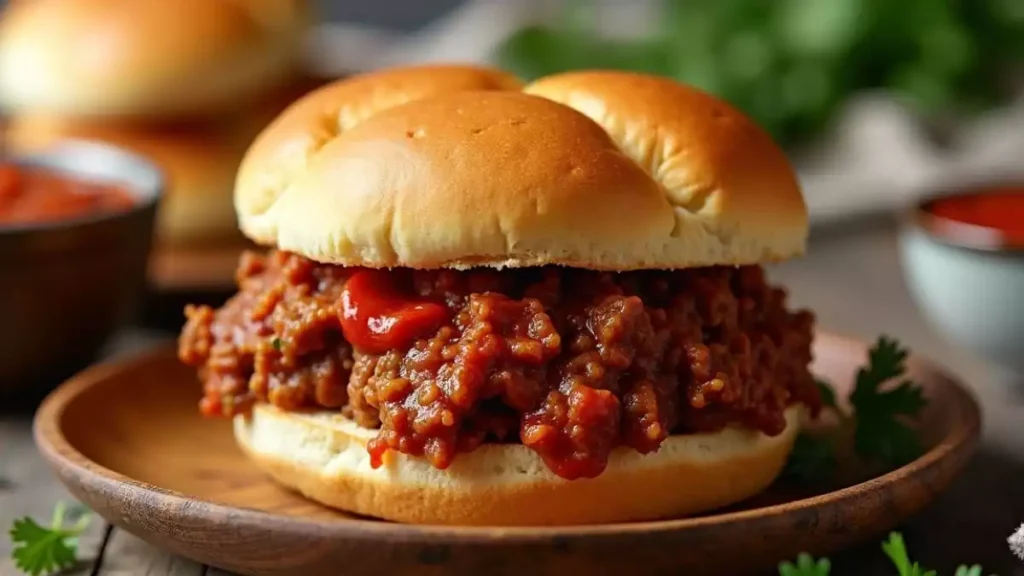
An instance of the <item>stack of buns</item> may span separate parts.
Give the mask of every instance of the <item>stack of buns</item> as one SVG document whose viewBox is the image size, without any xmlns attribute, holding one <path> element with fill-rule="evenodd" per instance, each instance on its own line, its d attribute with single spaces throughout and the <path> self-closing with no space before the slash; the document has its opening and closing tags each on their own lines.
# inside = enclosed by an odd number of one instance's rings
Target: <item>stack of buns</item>
<svg viewBox="0 0 1024 576">
<path fill-rule="evenodd" d="M 239 240 L 232 198 L 235 174 L 247 146 L 270 119 L 311 85 L 302 68 L 302 45 L 313 16 L 306 0 L 34 0 L 11 3 L 0 18 L 0 105 L 6 118 L 6 147 L 12 153 L 32 153 L 69 139 L 99 140 L 118 145 L 150 158 L 164 170 L 169 186 L 157 220 L 156 247 L 190 247 L 217 244 Z"/>
</svg>

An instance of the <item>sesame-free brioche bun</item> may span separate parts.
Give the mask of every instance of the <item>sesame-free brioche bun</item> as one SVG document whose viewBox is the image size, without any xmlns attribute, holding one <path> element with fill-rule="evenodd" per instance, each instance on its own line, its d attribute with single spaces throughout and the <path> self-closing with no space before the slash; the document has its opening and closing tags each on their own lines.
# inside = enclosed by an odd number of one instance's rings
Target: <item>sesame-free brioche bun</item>
<svg viewBox="0 0 1024 576">
<path fill-rule="evenodd" d="M 18 116 L 10 119 L 6 133 L 8 150 L 17 153 L 32 153 L 58 145 L 62 140 L 79 139 L 102 141 L 125 148 L 150 159 L 163 170 L 168 186 L 159 206 L 155 241 L 161 246 L 192 246 L 243 239 L 238 231 L 231 193 L 237 169 L 255 127 L 248 128 L 250 135 L 247 141 L 242 127 L 233 132 L 226 126 L 198 126 L 176 129 L 75 122 L 40 116 Z"/>
<path fill-rule="evenodd" d="M 576 72 L 546 77 L 524 87 L 502 71 L 471 67 L 432 67 L 389 70 L 343 80 L 306 95 L 270 124 L 246 154 L 235 187 L 235 204 L 242 231 L 256 242 L 291 251 L 320 262 L 369 267 L 460 268 L 475 266 L 511 267 L 556 264 L 596 269 L 619 270 L 749 264 L 785 259 L 803 253 L 808 229 L 807 211 L 793 168 L 769 136 L 734 108 L 702 92 L 665 79 L 624 72 Z"/>
<path fill-rule="evenodd" d="M 615 449 L 604 472 L 594 479 L 565 480 L 554 475 L 535 452 L 520 444 L 484 444 L 473 451 L 460 454 L 446 471 L 433 468 L 426 460 L 388 451 L 382 467 L 372 470 L 365 443 L 376 434 L 333 412 L 302 413 L 282 411 L 271 405 L 257 404 L 251 414 L 234 417 L 235 439 L 254 463 L 277 481 L 325 505 L 353 513 L 406 523 L 497 526 L 589 524 L 648 520 L 697 514 L 732 504 L 762 492 L 781 472 L 806 412 L 800 405 L 786 410 L 787 427 L 774 438 L 755 431 L 732 427 L 713 433 L 669 436 L 655 453 L 644 455 L 627 448 Z"/>
<path fill-rule="evenodd" d="M 303 38 L 312 19 L 307 0 L 183 0 L 161 1 L 119 0 L 37 0 L 10 3 L 0 20 L 0 105 L 9 111 L 81 116 L 135 116 L 215 114 L 262 93 L 292 74 L 300 62 Z"/>
</svg>

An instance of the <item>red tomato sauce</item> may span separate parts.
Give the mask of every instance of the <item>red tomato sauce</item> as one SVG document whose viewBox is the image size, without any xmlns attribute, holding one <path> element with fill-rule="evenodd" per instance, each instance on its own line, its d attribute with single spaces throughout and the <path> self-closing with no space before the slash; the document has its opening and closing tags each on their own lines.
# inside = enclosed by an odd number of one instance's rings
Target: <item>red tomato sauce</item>
<svg viewBox="0 0 1024 576">
<path fill-rule="evenodd" d="M 23 224 L 49 222 L 73 219 L 93 215 L 127 210 L 135 204 L 135 200 L 129 192 L 117 186 L 74 179 L 54 171 L 42 169 L 20 167 L 9 163 L 0 163 L 0 224 Z"/>
<path fill-rule="evenodd" d="M 965 225 L 987 229 L 994 237 L 994 242 L 1003 244 L 1024 245 L 1024 189 L 998 188 L 980 192 L 939 198 L 931 202 L 926 209 L 932 216 L 945 221 L 941 227 L 942 231 L 956 238 L 958 225 Z"/>
<path fill-rule="evenodd" d="M 601 475 L 613 450 L 620 445 L 645 454 L 657 450 L 670 435 L 716 431 L 733 424 L 774 436 L 786 429 L 785 408 L 798 401 L 816 411 L 822 402 L 808 367 L 812 358 L 813 314 L 788 308 L 785 291 L 770 284 L 760 266 L 612 273 L 556 267 L 491 270 L 373 270 L 318 263 L 294 254 L 274 251 L 265 255 L 246 252 L 237 273 L 239 292 L 220 308 L 190 306 L 179 342 L 179 359 L 198 370 L 205 391 L 199 407 L 204 415 L 227 417 L 246 413 L 256 403 L 266 403 L 283 410 L 331 410 L 376 433 L 366 445 L 371 467 L 384 464 L 389 450 L 421 458 L 443 470 L 460 455 L 487 443 L 518 443 L 540 455 L 553 473 L 568 479 Z"/>
<path fill-rule="evenodd" d="M 345 339 L 360 350 L 375 353 L 382 353 L 388 350 L 407 346 L 417 339 L 435 332 L 449 319 L 448 308 L 438 303 L 417 299 L 411 294 L 404 294 L 396 286 L 393 274 L 383 270 L 363 270 L 352 275 L 346 283 L 341 295 L 340 322 Z"/>
</svg>

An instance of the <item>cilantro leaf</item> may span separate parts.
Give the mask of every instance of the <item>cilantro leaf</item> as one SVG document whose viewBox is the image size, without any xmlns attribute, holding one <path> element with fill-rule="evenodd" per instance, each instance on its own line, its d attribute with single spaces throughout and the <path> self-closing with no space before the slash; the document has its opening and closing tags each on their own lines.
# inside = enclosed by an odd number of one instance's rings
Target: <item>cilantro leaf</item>
<svg viewBox="0 0 1024 576">
<path fill-rule="evenodd" d="M 887 406 L 891 414 L 897 415 L 916 416 L 926 404 L 921 388 L 909 380 L 905 380 L 896 387 L 889 390 L 878 393 L 876 397 L 877 401 Z"/>
<path fill-rule="evenodd" d="M 856 388 L 853 393 L 855 397 L 859 393 L 870 393 L 882 383 L 902 375 L 905 369 L 904 364 L 908 352 L 901 348 L 895 340 L 882 334 L 868 352 L 868 364 L 858 371 Z"/>
<path fill-rule="evenodd" d="M 911 461 L 921 454 L 922 450 L 921 443 L 915 431 L 896 419 L 875 418 L 859 418 L 854 439 L 856 452 L 863 458 L 880 462 L 891 468 L 897 467 Z"/>
<path fill-rule="evenodd" d="M 889 558 L 897 570 L 898 576 L 937 576 L 937 571 L 929 570 L 910 560 L 902 534 L 894 531 L 889 534 L 889 538 L 881 544 L 882 550 Z M 825 558 L 816 560 L 807 553 L 801 553 L 794 562 L 781 562 L 778 566 L 779 576 L 829 576 L 831 567 L 829 560 Z M 983 570 L 980 565 L 960 565 L 953 576 L 984 576 Z"/>
<path fill-rule="evenodd" d="M 47 528 L 37 523 L 34 519 L 27 517 L 16 519 L 10 531 L 10 537 L 15 546 L 11 554 L 18 569 L 32 576 L 38 576 L 72 566 L 75 562 L 79 535 L 83 532 L 89 521 L 88 511 L 83 508 L 73 508 L 70 514 L 78 519 L 69 527 L 64 526 L 67 507 L 63 502 L 58 502 L 54 510 L 51 526 Z"/>
<path fill-rule="evenodd" d="M 75 544 L 66 541 L 66 535 L 60 531 L 54 531 L 41 526 L 30 518 L 22 518 L 15 521 L 10 533 L 13 542 L 21 545 L 11 553 L 17 567 L 28 574 L 35 575 L 52 572 L 56 570 L 73 564 L 75 557 Z"/>
<path fill-rule="evenodd" d="M 836 460 L 833 445 L 828 437 L 814 435 L 806 433 L 800 433 L 797 437 L 783 472 L 784 476 L 798 482 L 809 484 L 818 483 L 830 479 L 836 467 Z"/>
<path fill-rule="evenodd" d="M 810 555 L 806 553 L 802 553 L 796 558 L 796 563 L 784 562 L 779 565 L 778 570 L 780 576 L 829 576 L 831 568 L 830 560 L 824 558 L 816 560 Z"/>
<path fill-rule="evenodd" d="M 817 378 L 814 381 L 819 391 L 819 393 L 823 406 L 829 408 L 836 409 L 837 407 L 835 391 L 829 383 L 821 379 Z"/>
<path fill-rule="evenodd" d="M 914 431 L 906 426 L 900 417 L 916 417 L 926 403 L 920 387 L 908 380 L 904 380 L 894 387 L 885 388 L 886 384 L 904 375 L 907 352 L 893 339 L 882 336 L 869 351 L 868 364 L 858 371 L 854 388 L 849 397 L 850 402 L 855 412 L 856 426 L 854 433 L 854 446 L 857 454 L 866 460 L 880 462 L 891 467 L 897 467 L 917 457 L 923 451 Z"/>
<path fill-rule="evenodd" d="M 916 562 L 911 563 L 902 535 L 898 532 L 891 532 L 887 541 L 883 542 L 882 548 L 886 555 L 890 558 L 897 569 L 899 576 L 936 576 L 935 570 L 928 570 L 922 567 Z"/>
</svg>

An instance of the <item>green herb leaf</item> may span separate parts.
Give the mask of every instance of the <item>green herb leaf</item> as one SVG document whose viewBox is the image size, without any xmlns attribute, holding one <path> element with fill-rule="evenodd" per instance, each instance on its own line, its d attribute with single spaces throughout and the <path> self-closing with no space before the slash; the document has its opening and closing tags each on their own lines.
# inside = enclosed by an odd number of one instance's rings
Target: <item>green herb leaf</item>
<svg viewBox="0 0 1024 576">
<path fill-rule="evenodd" d="M 276 337 L 272 339 L 271 344 L 274 349 L 278 351 L 280 351 L 282 346 L 282 343 L 280 338 Z"/>
<path fill-rule="evenodd" d="M 830 437 L 801 433 L 797 437 L 783 472 L 785 477 L 804 484 L 815 484 L 829 480 L 835 472 L 836 464 L 834 449 Z"/>
<path fill-rule="evenodd" d="M 39 576 L 72 566 L 75 562 L 79 535 L 83 532 L 89 521 L 88 511 L 82 507 L 73 507 L 70 511 L 62 501 L 55 506 L 50 528 L 42 526 L 30 517 L 15 519 L 9 534 L 14 545 L 12 556 L 18 569 L 32 576 Z M 73 524 L 69 526 L 64 525 L 66 515 L 72 516 Z"/>
<path fill-rule="evenodd" d="M 893 339 L 882 336 L 869 351 L 868 365 L 858 371 L 855 386 L 849 399 L 855 413 L 856 425 L 854 440 L 856 453 L 865 460 L 880 462 L 891 467 L 896 467 L 912 460 L 921 454 L 922 448 L 915 432 L 904 423 L 900 418 L 917 416 L 926 403 L 921 388 L 909 380 L 905 380 L 895 387 L 886 389 L 885 384 L 904 375 L 907 352 Z"/>
<path fill-rule="evenodd" d="M 597 27 L 600 19 L 591 5 L 572 2 L 564 17 L 546 27 L 528 27 L 508 37 L 498 51 L 499 63 L 527 78 L 581 68 L 620 69 L 657 72 L 708 91 L 742 109 L 785 146 L 807 143 L 831 122 L 851 96 L 866 90 L 882 90 L 914 106 L 927 122 L 941 121 L 945 116 L 980 110 L 1013 97 L 1015 86 L 1013 79 L 1024 56 L 1024 18 L 1020 18 L 1019 0 L 966 1 L 960 2 L 857 0 L 779 0 L 767 3 L 744 0 L 662 0 L 656 28 L 641 38 L 612 38 Z"/>
<path fill-rule="evenodd" d="M 899 576 L 936 576 L 935 570 L 928 570 L 922 567 L 916 562 L 911 562 L 902 536 L 899 532 L 893 532 L 889 534 L 889 539 L 882 544 L 882 548 L 886 555 L 890 558 L 897 569 Z"/>
<path fill-rule="evenodd" d="M 823 406 L 834 409 L 838 408 L 837 407 L 835 391 L 828 382 L 817 377 L 814 381 L 819 391 L 819 392 Z"/>
<path fill-rule="evenodd" d="M 921 444 L 916 431 L 896 419 L 875 416 L 869 417 L 858 416 L 855 435 L 855 449 L 858 455 L 866 460 L 871 460 L 883 463 L 888 468 L 895 468 L 911 461 L 918 457 L 922 452 Z"/>
<path fill-rule="evenodd" d="M 816 560 L 810 555 L 806 553 L 802 553 L 796 558 L 796 563 L 784 562 L 779 565 L 778 569 L 780 576 L 829 576 L 831 568 L 830 560 L 824 558 Z"/>
<path fill-rule="evenodd" d="M 936 571 L 927 569 L 910 560 L 902 535 L 898 532 L 891 532 L 888 539 L 882 543 L 882 549 L 896 567 L 899 576 L 936 576 Z M 797 556 L 796 562 L 783 562 L 778 565 L 779 576 L 828 576 L 831 568 L 828 559 L 824 558 L 816 560 L 808 554 L 804 553 Z M 983 576 L 983 569 L 978 565 L 960 565 L 953 576 Z"/>
</svg>

